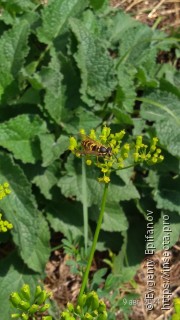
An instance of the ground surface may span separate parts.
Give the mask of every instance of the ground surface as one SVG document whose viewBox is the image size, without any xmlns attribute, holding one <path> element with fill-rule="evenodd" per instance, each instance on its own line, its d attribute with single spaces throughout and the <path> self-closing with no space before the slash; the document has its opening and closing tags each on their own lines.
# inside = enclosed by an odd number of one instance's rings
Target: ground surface
<svg viewBox="0 0 180 320">
<path fill-rule="evenodd" d="M 114 7 L 125 10 L 126 12 L 130 14 L 136 19 L 151 26 L 156 26 L 164 31 L 169 32 L 173 29 L 178 29 L 180 26 L 180 0 L 111 0 L 111 3 Z"/>
</svg>

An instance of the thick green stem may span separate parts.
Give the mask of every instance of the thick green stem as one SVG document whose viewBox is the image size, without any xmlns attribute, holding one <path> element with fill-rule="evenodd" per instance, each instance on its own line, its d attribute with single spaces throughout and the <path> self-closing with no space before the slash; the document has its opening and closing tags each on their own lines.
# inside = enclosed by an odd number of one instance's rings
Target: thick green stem
<svg viewBox="0 0 180 320">
<path fill-rule="evenodd" d="M 78 298 L 78 302 L 79 302 L 84 292 L 86 285 L 87 285 L 88 277 L 90 269 L 94 255 L 99 234 L 101 227 L 102 222 L 105 208 L 106 199 L 107 197 L 108 184 L 109 183 L 105 184 L 102 201 L 100 213 L 97 223 L 97 226 L 95 232 L 91 249 L 88 261 L 85 272 L 83 278 L 81 287 L 80 292 Z"/>
<path fill-rule="evenodd" d="M 85 252 L 87 256 L 87 252 L 88 236 L 88 212 L 87 195 L 87 191 L 86 174 L 86 167 L 84 158 L 82 158 L 82 186 L 83 204 L 83 210 L 84 228 L 84 234 Z"/>
</svg>

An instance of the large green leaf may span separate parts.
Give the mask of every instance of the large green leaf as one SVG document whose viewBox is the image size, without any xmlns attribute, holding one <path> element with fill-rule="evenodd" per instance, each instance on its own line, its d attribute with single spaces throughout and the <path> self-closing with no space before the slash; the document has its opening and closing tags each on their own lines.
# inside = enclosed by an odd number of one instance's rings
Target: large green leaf
<svg viewBox="0 0 180 320">
<path fill-rule="evenodd" d="M 125 66 L 124 64 L 120 64 L 118 67 L 117 71 L 118 77 L 118 88 L 116 96 L 116 102 L 120 108 L 120 112 L 122 109 L 122 108 L 126 110 L 128 112 L 132 112 L 135 99 L 136 95 L 134 82 L 135 70 L 129 65 Z"/>
<path fill-rule="evenodd" d="M 23 114 L 11 119 L 8 121 L 1 124 L 0 129 L 0 145 L 6 149 L 12 152 L 15 158 L 20 160 L 25 163 L 35 163 L 40 157 L 40 150 L 39 146 L 38 135 L 47 132 L 46 125 L 39 116 L 29 115 Z"/>
<path fill-rule="evenodd" d="M 10 185 L 12 192 L 9 197 L 6 197 L 1 203 L 1 207 L 9 221 L 13 224 L 14 228 L 12 230 L 13 239 L 19 250 L 21 256 L 25 263 L 33 270 L 41 273 L 44 269 L 50 253 L 49 244 L 50 235 L 47 223 L 40 212 L 37 209 L 37 205 L 31 191 L 31 185 L 27 180 L 22 170 L 19 166 L 14 164 L 14 163 L 8 155 L 1 153 L 0 156 L 0 179 L 2 182 L 7 181 Z"/>
<path fill-rule="evenodd" d="M 49 67 L 43 67 L 41 73 L 43 87 L 44 87 L 46 91 L 44 100 L 45 104 L 44 106 L 47 111 L 54 121 L 59 124 L 61 123 L 62 116 L 64 108 L 66 98 L 65 95 L 65 90 L 62 84 L 62 75 L 60 71 L 60 65 L 59 60 L 56 53 L 54 49 L 51 49 L 51 60 L 48 66 Z"/>
<path fill-rule="evenodd" d="M 0 308 L 1 320 L 11 320 L 11 313 L 15 313 L 18 311 L 10 304 L 9 297 L 11 293 L 19 290 L 25 284 L 29 284 L 32 293 L 34 292 L 37 284 L 37 280 L 41 277 L 29 269 L 27 267 L 23 262 L 18 256 L 18 252 L 14 251 L 5 258 L 1 260 L 0 265 L 0 293 L 1 291 L 0 300 Z"/>
<path fill-rule="evenodd" d="M 38 174 L 36 174 L 32 181 L 34 183 L 39 187 L 40 191 L 44 196 L 47 199 L 52 199 L 52 196 L 51 191 L 52 187 L 56 185 L 58 179 L 57 178 L 58 174 L 60 170 L 59 165 L 56 163 L 54 163 L 50 165 L 49 164 L 48 168 L 40 170 L 38 170 Z"/>
<path fill-rule="evenodd" d="M 68 150 L 69 142 L 69 137 L 62 135 L 55 141 L 54 135 L 50 134 L 43 134 L 39 136 L 43 162 L 41 166 L 46 167 L 52 164 L 55 160 L 59 159 L 62 154 L 67 150 Z"/>
<path fill-rule="evenodd" d="M 15 24 L 12 29 L 7 31 L 1 36 L 0 41 L 0 97 L 4 93 L 5 89 L 13 82 L 22 66 L 25 58 L 28 54 L 29 50 L 27 43 L 29 32 L 29 25 L 24 21 L 22 21 L 21 24 Z"/>
<path fill-rule="evenodd" d="M 56 201 L 52 202 L 47 205 L 46 210 L 47 218 L 50 223 L 52 228 L 57 232 L 61 232 L 62 233 L 66 236 L 68 236 L 70 230 L 72 233 L 74 238 L 79 235 L 82 235 L 83 231 L 83 222 L 82 205 L 76 201 L 66 200 L 59 194 L 56 195 Z"/>
<path fill-rule="evenodd" d="M 66 121 L 63 125 L 66 132 L 72 134 L 72 133 L 77 135 L 79 132 L 79 130 L 83 128 L 87 133 L 92 129 L 100 125 L 101 123 L 101 118 L 97 116 L 94 112 L 90 111 L 89 110 L 85 108 L 79 107 L 73 112 L 71 112 L 69 113 L 69 117 L 66 118 Z"/>
<path fill-rule="evenodd" d="M 153 197 L 157 204 L 157 208 L 159 209 L 170 210 L 168 211 L 172 212 L 177 211 L 180 215 L 180 199 L 179 195 L 180 185 L 180 178 L 178 178 L 174 179 L 172 176 L 165 174 L 161 176 L 156 175 L 155 173 L 151 172 L 147 180 L 149 183 L 152 188 L 153 186 Z"/>
<path fill-rule="evenodd" d="M 146 96 L 143 100 L 144 101 L 141 106 L 141 116 L 145 119 L 155 122 L 154 126 L 155 126 L 158 138 L 159 138 L 160 142 L 172 155 L 180 157 L 180 115 L 179 100 L 176 96 L 164 91 L 158 91 L 150 94 Z"/>
<path fill-rule="evenodd" d="M 78 43 L 77 52 L 74 56 L 81 73 L 81 77 L 82 83 L 80 91 L 82 95 L 82 99 L 88 104 L 92 105 L 95 99 L 101 101 L 110 96 L 116 84 L 115 77 L 115 72 L 113 60 L 110 56 L 108 52 L 108 48 L 105 47 L 104 43 L 101 39 L 96 37 L 91 31 L 86 28 L 85 23 L 83 23 L 79 20 L 75 19 L 71 19 L 70 23 L 72 31 L 75 35 Z"/>
<path fill-rule="evenodd" d="M 73 0 L 69 1 L 65 0 L 52 0 L 43 8 L 42 13 L 42 25 L 38 30 L 38 37 L 41 42 L 48 44 L 52 42 L 62 31 L 63 29 L 67 27 L 67 24 L 69 17 L 75 15 L 85 7 L 86 3 L 86 1 L 82 0 Z"/>
<path fill-rule="evenodd" d="M 102 226 L 101 227 L 102 230 L 112 232 L 117 232 L 126 231 L 128 228 L 128 222 L 124 212 L 122 208 L 118 203 L 110 202 L 108 202 L 105 207 L 105 209 Z M 97 221 L 97 219 L 99 215 L 99 207 L 97 206 L 93 206 L 90 210 L 90 216 L 91 220 L 93 220 Z"/>
</svg>

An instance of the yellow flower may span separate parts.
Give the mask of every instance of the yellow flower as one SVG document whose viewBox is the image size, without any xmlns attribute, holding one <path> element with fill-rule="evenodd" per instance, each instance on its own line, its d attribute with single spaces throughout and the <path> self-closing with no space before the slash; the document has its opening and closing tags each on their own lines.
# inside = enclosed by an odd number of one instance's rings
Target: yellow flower
<svg viewBox="0 0 180 320">
<path fill-rule="evenodd" d="M 86 160 L 86 164 L 90 166 L 92 164 L 92 160 L 88 159 Z"/>
<path fill-rule="evenodd" d="M 77 147 L 77 142 L 75 138 L 74 137 L 70 137 L 69 142 L 70 142 L 69 149 L 70 151 L 74 151 Z"/>
</svg>

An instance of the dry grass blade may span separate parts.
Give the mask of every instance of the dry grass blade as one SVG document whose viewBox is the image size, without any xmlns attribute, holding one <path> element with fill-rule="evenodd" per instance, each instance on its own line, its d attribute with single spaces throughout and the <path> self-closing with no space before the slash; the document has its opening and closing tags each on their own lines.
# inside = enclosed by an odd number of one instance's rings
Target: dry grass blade
<svg viewBox="0 0 180 320">
<path fill-rule="evenodd" d="M 168 31 L 169 30 L 180 27 L 180 0 L 159 0 L 161 1 L 155 0 L 144 0 L 146 1 L 140 0 L 111 0 L 111 4 L 113 7 L 121 9 L 129 13 L 133 16 L 138 20 L 149 25 L 149 26 L 153 26 L 157 19 L 164 17 L 158 25 L 158 28 Z"/>
</svg>

